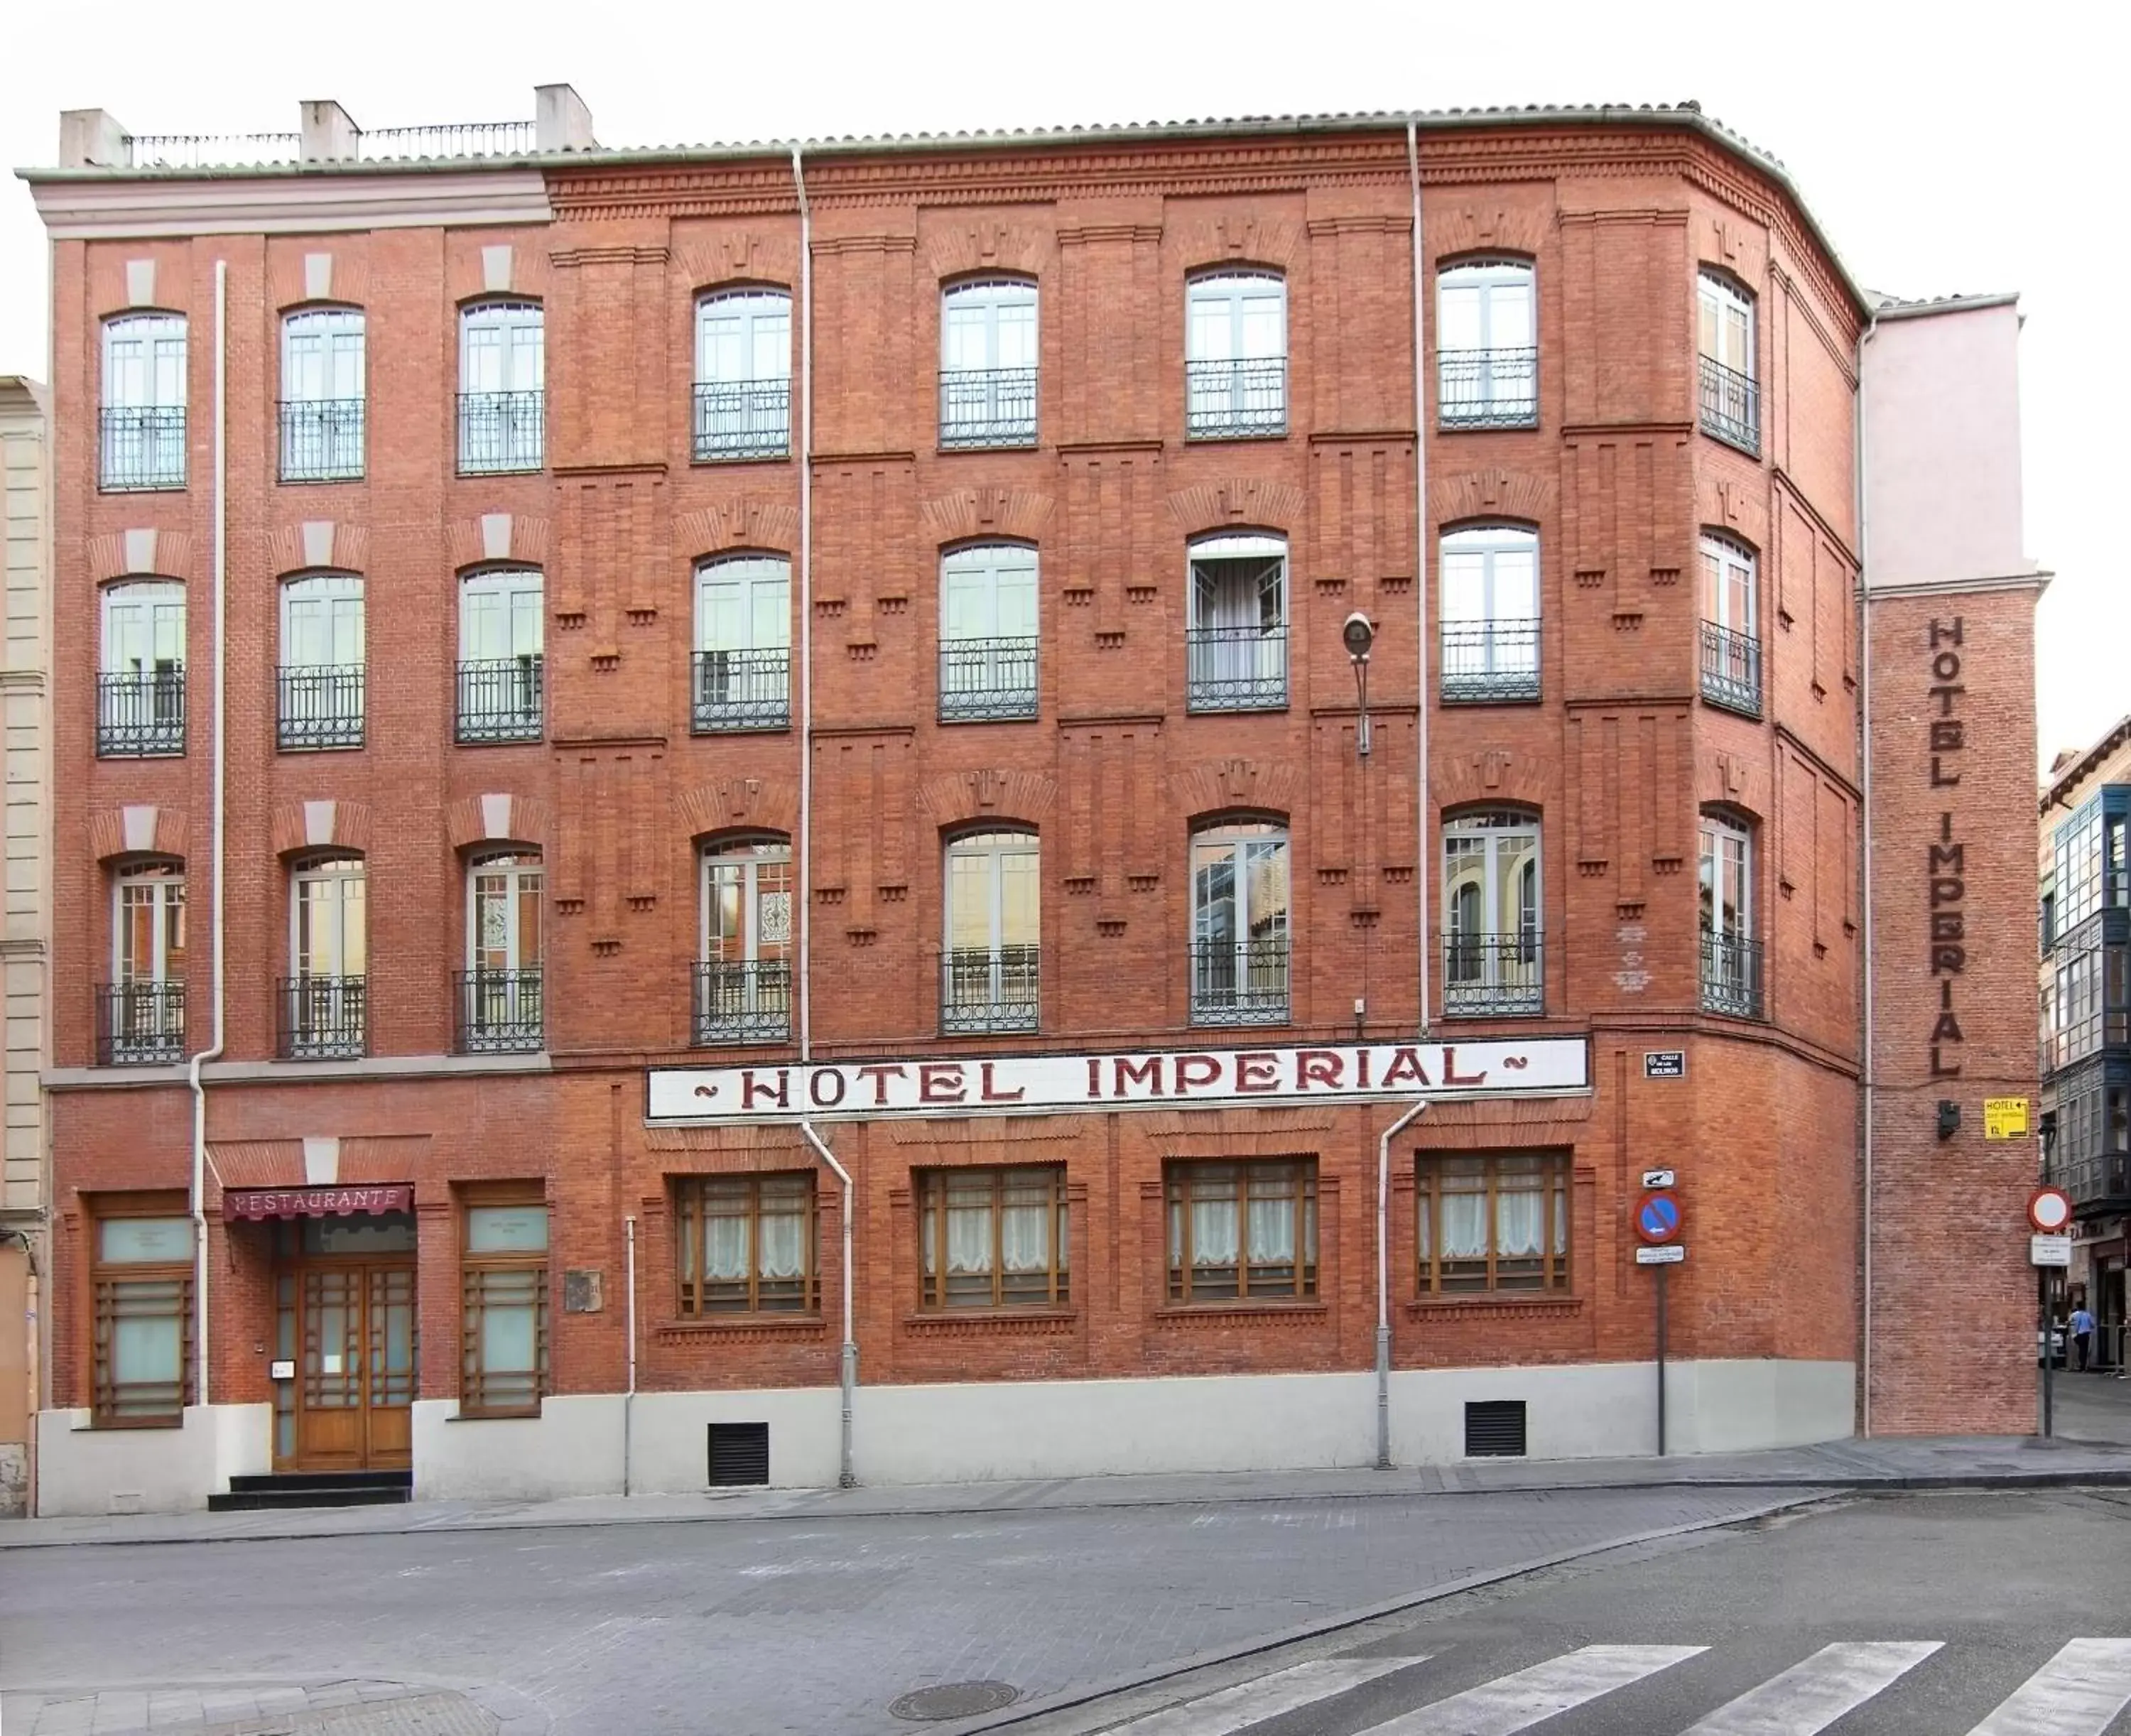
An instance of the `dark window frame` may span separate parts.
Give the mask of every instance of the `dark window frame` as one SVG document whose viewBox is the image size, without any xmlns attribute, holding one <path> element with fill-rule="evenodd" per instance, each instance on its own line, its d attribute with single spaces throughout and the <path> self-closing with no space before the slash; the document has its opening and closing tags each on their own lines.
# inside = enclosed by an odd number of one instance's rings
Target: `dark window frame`
<svg viewBox="0 0 2131 1736">
<path fill-rule="evenodd" d="M 675 1237 L 675 1307 L 677 1317 L 685 1320 L 715 1320 L 745 1314 L 817 1314 L 820 1307 L 819 1210 L 815 1172 L 804 1170 L 677 1176 L 671 1179 Z M 797 1279 L 764 1279 L 761 1269 L 761 1231 L 765 1184 L 785 1184 L 801 1207 L 804 1270 Z M 741 1279 L 712 1279 L 706 1275 L 709 1228 L 712 1222 L 744 1218 L 748 1230 L 747 1274 Z M 739 1201 L 740 1210 L 713 1212 L 711 1207 L 721 1194 Z M 714 1286 L 730 1291 L 737 1284 L 737 1296 L 710 1294 Z M 769 1284 L 780 1287 L 774 1294 L 765 1293 Z"/>
</svg>

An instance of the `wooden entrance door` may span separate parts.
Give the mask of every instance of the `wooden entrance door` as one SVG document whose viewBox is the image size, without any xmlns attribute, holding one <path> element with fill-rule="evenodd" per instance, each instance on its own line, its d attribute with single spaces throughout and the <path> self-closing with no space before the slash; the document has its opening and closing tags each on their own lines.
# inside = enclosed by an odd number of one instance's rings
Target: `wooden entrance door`
<svg viewBox="0 0 2131 1736">
<path fill-rule="evenodd" d="M 299 1365 L 296 1397 L 296 1465 L 309 1471 L 400 1469 L 411 1464 L 411 1407 L 415 1380 L 415 1272 L 412 1264 L 337 1262 L 304 1266 L 298 1286 Z"/>
</svg>

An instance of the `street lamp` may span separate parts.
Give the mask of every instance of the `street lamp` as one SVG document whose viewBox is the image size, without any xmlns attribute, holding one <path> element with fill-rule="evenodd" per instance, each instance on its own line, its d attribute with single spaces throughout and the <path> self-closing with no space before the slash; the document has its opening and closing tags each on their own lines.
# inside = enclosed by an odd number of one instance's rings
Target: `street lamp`
<svg viewBox="0 0 2131 1736">
<path fill-rule="evenodd" d="M 1370 722 L 1367 707 L 1367 678 L 1368 661 L 1377 629 L 1365 615 L 1358 610 L 1349 615 L 1343 626 L 1342 637 L 1355 674 L 1358 690 L 1358 718 L 1357 737 L 1358 756 L 1365 759 L 1371 751 Z"/>
</svg>

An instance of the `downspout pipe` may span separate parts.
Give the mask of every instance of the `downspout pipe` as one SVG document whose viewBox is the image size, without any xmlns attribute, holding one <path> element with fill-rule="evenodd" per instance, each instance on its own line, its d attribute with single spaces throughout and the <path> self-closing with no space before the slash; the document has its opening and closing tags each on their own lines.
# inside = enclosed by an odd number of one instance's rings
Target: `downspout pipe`
<svg viewBox="0 0 2131 1736">
<path fill-rule="evenodd" d="M 1425 1098 L 1414 1102 L 1379 1137 L 1376 1230 L 1377 1314 L 1375 1360 L 1377 1381 L 1377 1469 L 1392 1469 L 1390 1442 L 1390 1384 L 1391 1335 L 1389 1305 L 1388 1260 L 1388 1206 L 1390 1189 L 1390 1148 L 1391 1141 L 1428 1108 L 1429 1100 Z"/>
<path fill-rule="evenodd" d="M 638 1384 L 638 1324 L 636 1283 L 636 1220 L 634 1215 L 625 1216 L 625 1305 L 627 1334 L 627 1382 L 623 1416 L 621 1493 L 625 1499 L 632 1493 L 633 1408 Z"/>
<path fill-rule="evenodd" d="M 1430 528 L 1428 509 L 1425 307 L 1426 286 L 1416 122 L 1410 117 L 1406 127 L 1411 212 L 1411 265 L 1413 281 L 1413 398 L 1415 418 L 1417 720 L 1417 938 L 1420 1036 L 1428 1038 L 1431 1027 L 1432 981 L 1431 889 L 1434 870 L 1430 855 L 1430 713 L 1428 581 Z"/>
<path fill-rule="evenodd" d="M 211 902 L 212 1042 L 189 1057 L 188 1076 L 193 1102 L 193 1142 L 189 1198 L 194 1237 L 194 1332 L 196 1363 L 195 1404 L 204 1409 L 210 1401 L 208 1282 L 209 1267 L 206 1212 L 207 1127 L 204 1064 L 220 1057 L 225 1047 L 224 992 L 226 798 L 227 482 L 227 262 L 218 260 L 215 269 L 214 325 L 213 580 L 213 597 Z"/>
<path fill-rule="evenodd" d="M 811 926 L 812 751 L 812 337 L 813 323 L 811 255 L 811 213 L 804 181 L 801 146 L 791 146 L 791 161 L 800 220 L 800 341 L 797 352 L 799 431 L 799 794 L 797 847 L 800 869 L 797 935 L 798 1048 L 802 1064 L 811 1060 Z"/>
<path fill-rule="evenodd" d="M 1860 567 L 1861 811 L 1863 966 L 1862 983 L 1862 1159 L 1860 1433 L 1872 1436 L 1872 1389 L 1875 1203 L 1875 917 L 1872 867 L 1873 829 L 1872 659 L 1866 396 L 1865 349 L 1877 331 L 1875 313 L 1858 340 L 1855 445 L 1856 505 Z"/>
<path fill-rule="evenodd" d="M 857 1350 L 854 1333 L 853 1218 L 854 1187 L 852 1178 L 807 1120 L 798 1121 L 799 1131 L 821 1160 L 836 1176 L 843 1189 L 840 1215 L 841 1258 L 840 1451 L 839 1486 L 848 1489 L 857 1486 L 853 1453 L 853 1411 L 857 1370 Z"/>
</svg>

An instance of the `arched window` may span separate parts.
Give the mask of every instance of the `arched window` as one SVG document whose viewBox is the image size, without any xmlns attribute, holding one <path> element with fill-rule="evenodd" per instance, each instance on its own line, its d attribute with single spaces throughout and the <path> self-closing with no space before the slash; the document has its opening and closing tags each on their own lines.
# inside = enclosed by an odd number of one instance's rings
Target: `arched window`
<svg viewBox="0 0 2131 1736">
<path fill-rule="evenodd" d="M 184 586 L 173 580 L 127 581 L 106 586 L 102 592 L 102 636 L 98 693 L 97 751 L 100 757 L 182 754 L 185 746 L 186 605 Z"/>
<path fill-rule="evenodd" d="M 1286 289 L 1283 279 L 1271 271 L 1226 270 L 1195 275 L 1186 285 L 1186 435 L 1190 439 L 1248 438 L 1285 435 L 1287 418 Z"/>
<path fill-rule="evenodd" d="M 939 716 L 942 722 L 1032 718 L 1037 715 L 1037 555 L 1026 545 L 992 544 L 963 548 L 949 552 L 942 561 Z"/>
<path fill-rule="evenodd" d="M 1726 812 L 1705 812 L 1701 819 L 1699 877 L 1702 1004 L 1707 1010 L 1751 1018 L 1763 1016 L 1762 953 L 1755 935 L 1753 831 L 1746 820 Z"/>
<path fill-rule="evenodd" d="M 1283 709 L 1287 703 L 1287 543 L 1278 536 L 1248 533 L 1200 538 L 1190 549 L 1190 596 L 1187 636 L 1187 710 L 1201 712 Z"/>
<path fill-rule="evenodd" d="M 365 739 L 366 651 L 363 580 L 355 573 L 335 572 L 306 575 L 285 581 L 281 588 L 279 745 L 284 751 L 361 747 Z"/>
<path fill-rule="evenodd" d="M 1742 286 L 1720 273 L 1705 270 L 1698 275 L 1698 297 L 1701 423 L 1703 432 L 1755 456 L 1759 454 L 1759 407 L 1755 361 L 1755 319 L 1753 298 Z"/>
<path fill-rule="evenodd" d="M 108 988 L 99 997 L 98 1061 L 106 1065 L 171 1064 L 183 1059 L 185 1041 L 186 882 L 182 863 L 154 861 L 127 867 L 113 882 L 112 978 Z"/>
<path fill-rule="evenodd" d="M 1040 903 L 1041 864 L 1039 838 L 1031 832 L 992 831 L 965 835 L 952 840 L 946 849 L 941 1025 L 946 1033 L 1036 1030 L 1039 1017 Z"/>
<path fill-rule="evenodd" d="M 721 844 L 700 852 L 701 916 L 693 1040 L 699 1045 L 784 1041 L 791 1030 L 794 876 L 790 841 L 780 837 Z"/>
<path fill-rule="evenodd" d="M 1540 609 L 1538 538 L 1530 528 L 1487 524 L 1445 533 L 1439 544 L 1441 639 L 1441 696 L 1445 701 L 1485 702 L 1535 700 L 1540 697 Z"/>
<path fill-rule="evenodd" d="M 1191 1020 L 1195 1025 L 1284 1025 L 1289 1019 L 1291 870 L 1287 833 L 1275 824 L 1252 821 L 1220 824 L 1197 831 L 1191 843 L 1192 948 Z"/>
<path fill-rule="evenodd" d="M 280 478 L 284 482 L 357 480 L 364 475 L 366 363 L 364 313 L 354 308 L 305 309 L 286 316 L 283 323 L 280 419 Z"/>
<path fill-rule="evenodd" d="M 462 976 L 459 1011 L 459 1046 L 464 1053 L 539 1050 L 544 1041 L 542 959 L 544 872 L 539 852 L 515 849 L 477 857 L 469 864 L 467 878 L 467 969 Z"/>
<path fill-rule="evenodd" d="M 544 464 L 544 357 L 543 308 L 537 302 L 492 301 L 470 304 L 461 314 L 458 470 L 462 475 L 538 471 Z"/>
<path fill-rule="evenodd" d="M 365 1051 L 366 1031 L 366 864 L 359 856 L 308 858 L 291 873 L 289 950 L 290 975 L 283 984 L 280 1053 L 289 1059 L 357 1057 Z"/>
<path fill-rule="evenodd" d="M 697 734 L 783 729 L 790 725 L 790 562 L 780 556 L 749 554 L 726 557 L 701 563 L 696 572 L 696 652 L 693 671 L 693 729 Z"/>
<path fill-rule="evenodd" d="M 1756 560 L 1751 550 L 1728 538 L 1707 532 L 1701 538 L 1702 592 L 1701 661 L 1702 694 L 1712 702 L 1754 717 L 1760 715 L 1762 684 L 1760 643 L 1757 634 Z"/>
<path fill-rule="evenodd" d="M 697 462 L 785 457 L 790 451 L 791 403 L 791 296 L 781 289 L 744 289 L 706 294 L 697 302 L 693 456 Z"/>
<path fill-rule="evenodd" d="M 942 292 L 940 441 L 944 448 L 1026 447 L 1036 443 L 1038 357 L 1037 289 L 1035 282 L 1023 279 L 989 279 L 956 283 Z"/>
<path fill-rule="evenodd" d="M 1533 426 L 1537 421 L 1535 323 L 1533 267 L 1529 261 L 1511 259 L 1473 259 L 1447 265 L 1439 272 L 1437 342 L 1439 423 L 1444 429 Z"/>
<path fill-rule="evenodd" d="M 488 568 L 469 574 L 461 581 L 456 739 L 462 744 L 539 739 L 544 733 L 544 576 L 537 568 Z"/>
<path fill-rule="evenodd" d="M 158 313 L 118 316 L 105 322 L 103 329 L 103 376 L 99 442 L 99 486 L 105 491 L 182 489 L 186 484 L 187 326 L 180 315 Z"/>
<path fill-rule="evenodd" d="M 1520 810 L 1485 810 L 1452 817 L 1444 825 L 1443 901 L 1445 948 L 1444 1016 L 1536 1013 L 1544 1011 L 1543 901 L 1540 821 L 1535 815 Z"/>
</svg>

